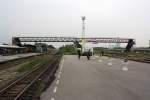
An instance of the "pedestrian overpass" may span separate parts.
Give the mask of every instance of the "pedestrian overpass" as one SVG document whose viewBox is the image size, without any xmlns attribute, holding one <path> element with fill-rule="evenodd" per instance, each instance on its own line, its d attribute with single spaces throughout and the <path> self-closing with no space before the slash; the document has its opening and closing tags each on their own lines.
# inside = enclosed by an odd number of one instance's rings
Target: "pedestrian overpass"
<svg viewBox="0 0 150 100">
<path fill-rule="evenodd" d="M 85 42 L 100 43 L 128 43 L 128 40 L 132 38 L 117 38 L 119 37 L 114 38 L 110 38 L 96 37 L 79 38 L 75 37 L 12 37 L 12 44 L 15 45 L 21 46 L 21 43 L 24 42 L 74 42 L 79 41 L 77 42 L 82 42 L 83 39 Z M 135 43 L 135 39 L 133 39 L 134 41 Z"/>
</svg>

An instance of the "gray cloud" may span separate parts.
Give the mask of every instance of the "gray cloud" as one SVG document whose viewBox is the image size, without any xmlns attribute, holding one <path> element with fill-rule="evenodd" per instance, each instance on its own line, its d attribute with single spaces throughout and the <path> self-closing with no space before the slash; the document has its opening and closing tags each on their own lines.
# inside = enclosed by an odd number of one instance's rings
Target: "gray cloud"
<svg viewBox="0 0 150 100">
<path fill-rule="evenodd" d="M 87 17 L 86 24 L 86 36 L 111 37 L 129 37 L 137 39 L 137 46 L 148 46 L 148 40 L 150 40 L 149 36 L 150 30 L 149 28 L 150 24 L 150 12 L 149 14 L 150 5 L 149 7 L 150 1 L 148 0 L 0 0 L 0 42 L 8 42 L 12 36 L 80 36 L 81 30 L 81 16 L 84 15 Z"/>
</svg>

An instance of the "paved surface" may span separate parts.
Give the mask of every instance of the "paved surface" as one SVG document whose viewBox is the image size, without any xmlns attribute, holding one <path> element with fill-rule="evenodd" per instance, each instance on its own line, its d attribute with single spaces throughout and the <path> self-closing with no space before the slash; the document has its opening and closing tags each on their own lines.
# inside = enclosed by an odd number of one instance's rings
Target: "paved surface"
<svg viewBox="0 0 150 100">
<path fill-rule="evenodd" d="M 24 54 L 20 54 L 8 56 L 0 56 L 0 62 L 3 62 L 16 59 L 20 58 L 31 57 L 29 56 L 39 55 L 41 53 L 28 53 Z"/>
<path fill-rule="evenodd" d="M 64 56 L 64 60 L 61 65 L 56 75 L 57 77 L 55 81 L 53 83 L 41 96 L 41 100 L 150 100 L 150 64 L 141 63 L 129 61 L 128 66 L 128 70 L 123 70 L 122 67 L 125 66 L 121 60 L 117 59 L 111 59 L 106 57 L 102 57 L 100 58 L 96 57 L 89 61 L 88 62 L 86 58 L 83 58 L 80 60 L 77 59 L 77 56 Z"/>
</svg>

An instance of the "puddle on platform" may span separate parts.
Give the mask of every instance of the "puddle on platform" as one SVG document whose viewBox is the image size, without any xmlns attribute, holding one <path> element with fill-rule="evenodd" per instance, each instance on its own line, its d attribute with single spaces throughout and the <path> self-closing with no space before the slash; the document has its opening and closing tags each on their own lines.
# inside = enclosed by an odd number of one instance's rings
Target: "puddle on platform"
<svg viewBox="0 0 150 100">
<path fill-rule="evenodd" d="M 99 61 L 100 62 L 102 62 L 101 58 Z"/>
<path fill-rule="evenodd" d="M 112 66 L 112 62 L 108 62 L 107 66 L 108 64 L 108 66 Z"/>
<path fill-rule="evenodd" d="M 128 71 L 129 70 L 128 67 L 129 61 L 125 59 L 124 61 L 120 61 L 122 62 L 121 67 L 122 65 L 122 69 L 120 70 L 124 71 Z"/>
<path fill-rule="evenodd" d="M 90 58 L 94 60 L 95 60 L 95 57 Z"/>
<path fill-rule="evenodd" d="M 109 58 L 107 64 L 108 66 L 112 66 L 112 58 Z"/>
</svg>

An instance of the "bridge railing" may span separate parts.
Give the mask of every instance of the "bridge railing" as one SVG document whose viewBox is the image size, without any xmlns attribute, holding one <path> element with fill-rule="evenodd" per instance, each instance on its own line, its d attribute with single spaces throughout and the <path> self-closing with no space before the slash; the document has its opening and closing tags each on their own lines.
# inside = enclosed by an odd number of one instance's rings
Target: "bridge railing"
<svg viewBox="0 0 150 100">
<path fill-rule="evenodd" d="M 128 43 L 128 40 L 132 38 L 117 38 L 119 37 L 115 38 L 101 38 L 103 37 L 97 38 L 93 38 L 91 37 L 87 38 L 82 38 L 70 37 L 13 37 L 12 39 L 12 43 L 15 44 L 19 44 L 20 46 L 19 42 L 73 42 L 77 41 L 81 42 L 83 40 L 81 39 L 85 39 L 86 42 L 90 42 L 105 43 Z M 133 39 L 134 41 L 135 43 L 135 39 Z"/>
</svg>

